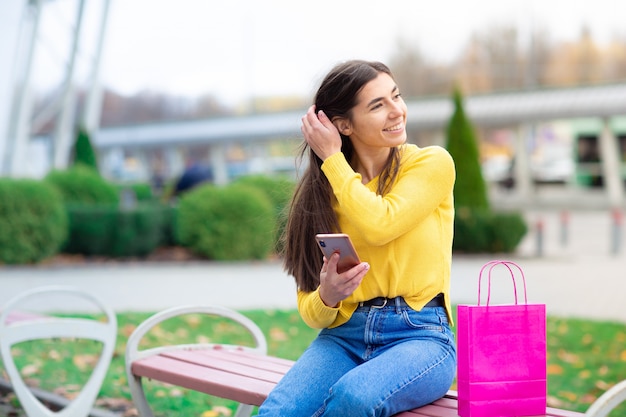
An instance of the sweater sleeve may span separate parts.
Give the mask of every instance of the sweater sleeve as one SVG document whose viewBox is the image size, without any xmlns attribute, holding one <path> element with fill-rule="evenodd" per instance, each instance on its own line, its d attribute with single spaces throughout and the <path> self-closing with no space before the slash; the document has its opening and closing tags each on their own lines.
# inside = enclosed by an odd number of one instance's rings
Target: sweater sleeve
<svg viewBox="0 0 626 417">
<path fill-rule="evenodd" d="M 454 185 L 455 171 L 453 160 L 446 150 L 437 146 L 422 148 L 404 146 L 402 150 L 402 163 L 404 167 L 401 171 L 391 191 L 384 196 L 380 196 L 361 183 L 361 176 L 353 171 L 342 153 L 335 154 L 325 160 L 321 168 L 331 184 L 335 196 L 338 202 L 338 210 L 349 219 L 368 245 L 377 246 L 385 245 L 416 226 L 432 213 L 450 193 Z"/>
<path fill-rule="evenodd" d="M 310 327 L 320 329 L 328 327 L 336 320 L 339 311 L 341 307 L 341 302 L 338 307 L 334 308 L 326 306 L 319 295 L 319 289 L 311 292 L 298 291 L 298 310 L 304 322 Z"/>
</svg>

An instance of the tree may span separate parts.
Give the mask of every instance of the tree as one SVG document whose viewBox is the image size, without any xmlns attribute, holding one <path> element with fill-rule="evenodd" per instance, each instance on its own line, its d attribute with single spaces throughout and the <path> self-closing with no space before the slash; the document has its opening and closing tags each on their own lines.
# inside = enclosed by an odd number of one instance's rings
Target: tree
<svg viewBox="0 0 626 417">
<path fill-rule="evenodd" d="M 442 94 L 445 91 L 449 91 L 451 84 L 451 80 L 450 69 L 444 66 L 437 66 L 430 62 L 414 43 L 404 40 L 398 39 L 396 51 L 390 61 L 390 66 L 394 74 L 395 79 L 401 87 L 403 96 L 408 97 L 415 97 L 438 94 Z"/>
<path fill-rule="evenodd" d="M 455 162 L 456 168 L 456 179 L 454 190 L 455 207 L 463 207 L 489 210 L 489 204 L 486 186 L 481 169 L 479 151 L 473 126 L 467 118 L 463 106 L 461 91 L 457 88 L 453 92 L 454 112 L 446 129 L 447 139 L 447 148 Z"/>
<path fill-rule="evenodd" d="M 96 171 L 98 171 L 98 166 L 97 159 L 88 134 L 84 127 L 79 127 L 77 136 L 73 151 L 74 164 L 81 164 L 92 168 Z"/>
</svg>

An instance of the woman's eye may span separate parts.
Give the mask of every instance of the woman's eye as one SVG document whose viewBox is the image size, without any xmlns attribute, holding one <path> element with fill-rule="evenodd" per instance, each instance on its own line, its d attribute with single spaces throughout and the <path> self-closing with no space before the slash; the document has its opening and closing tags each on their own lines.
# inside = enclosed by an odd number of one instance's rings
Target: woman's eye
<svg viewBox="0 0 626 417">
<path fill-rule="evenodd" d="M 399 93 L 395 95 L 394 98 L 394 99 L 398 99 L 402 97 L 402 95 L 403 94 Z"/>
</svg>

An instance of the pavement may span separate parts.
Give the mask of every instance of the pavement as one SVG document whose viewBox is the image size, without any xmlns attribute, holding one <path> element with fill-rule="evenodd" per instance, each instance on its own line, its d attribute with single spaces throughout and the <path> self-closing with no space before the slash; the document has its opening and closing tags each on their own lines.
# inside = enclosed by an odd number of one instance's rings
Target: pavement
<svg viewBox="0 0 626 417">
<path fill-rule="evenodd" d="M 528 301 L 532 303 L 546 303 L 548 315 L 614 321 L 626 323 L 626 243 L 623 224 L 616 228 L 611 212 L 605 209 L 581 209 L 566 213 L 553 208 L 524 211 L 530 230 L 515 254 L 497 255 L 453 255 L 451 282 L 452 303 L 477 304 L 479 270 L 485 263 L 495 259 L 507 259 L 515 262 L 522 268 L 526 280 Z M 117 312 L 143 311 L 154 312 L 174 306 L 197 304 L 219 305 L 239 310 L 262 309 L 291 309 L 296 307 L 295 286 L 293 279 L 284 272 L 278 260 L 259 262 L 238 262 L 234 263 L 193 261 L 184 263 L 138 262 L 126 262 L 47 267 L 37 266 L 0 267 L 0 307 L 21 291 L 44 285 L 68 285 L 78 287 L 95 295 Z M 513 303 L 514 299 L 511 280 L 505 268 L 499 267 L 494 272 L 491 287 L 491 304 Z M 43 310 L 52 309 L 75 311 L 90 310 L 89 306 L 55 304 L 50 300 L 41 300 L 37 306 Z M 487 287 L 485 278 L 482 287 L 484 304 Z M 518 290 L 521 299 L 524 293 Z"/>
</svg>

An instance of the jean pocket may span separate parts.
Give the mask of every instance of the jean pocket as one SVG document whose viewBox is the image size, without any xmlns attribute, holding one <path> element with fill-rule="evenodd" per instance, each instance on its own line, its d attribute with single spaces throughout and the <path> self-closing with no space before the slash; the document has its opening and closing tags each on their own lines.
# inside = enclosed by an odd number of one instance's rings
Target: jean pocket
<svg viewBox="0 0 626 417">
<path fill-rule="evenodd" d="M 410 309 L 404 310 L 403 313 L 404 320 L 408 326 L 414 329 L 429 330 L 439 332 L 444 332 L 449 327 L 448 320 L 445 308 L 441 307 L 437 307 L 433 308 L 427 308 L 417 311 Z"/>
</svg>

